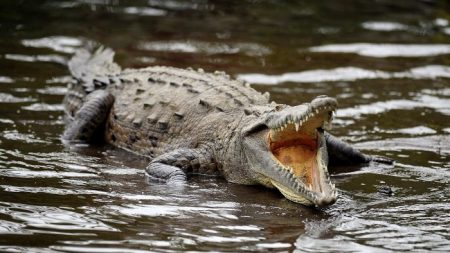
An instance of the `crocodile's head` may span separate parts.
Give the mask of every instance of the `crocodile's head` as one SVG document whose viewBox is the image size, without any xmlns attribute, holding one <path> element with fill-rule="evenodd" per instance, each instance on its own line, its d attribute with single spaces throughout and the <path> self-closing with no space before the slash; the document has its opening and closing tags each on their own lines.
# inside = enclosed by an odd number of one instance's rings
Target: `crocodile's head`
<svg viewBox="0 0 450 253">
<path fill-rule="evenodd" d="M 289 200 L 306 205 L 324 206 L 332 204 L 337 200 L 337 191 L 331 182 L 327 168 L 328 158 L 324 134 L 324 129 L 330 126 L 333 114 L 337 107 L 337 103 L 335 99 L 324 96 L 320 96 L 309 103 L 296 106 L 277 105 L 274 109 L 265 111 L 254 117 L 251 124 L 243 129 L 242 137 L 244 152 L 252 172 L 256 173 L 255 179 L 260 183 L 269 187 L 275 187 Z"/>
</svg>

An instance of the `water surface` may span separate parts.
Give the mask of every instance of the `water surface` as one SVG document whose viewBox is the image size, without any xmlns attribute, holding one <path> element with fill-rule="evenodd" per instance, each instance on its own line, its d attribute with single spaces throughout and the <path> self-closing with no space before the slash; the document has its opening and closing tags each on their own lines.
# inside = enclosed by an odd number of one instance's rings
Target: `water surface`
<svg viewBox="0 0 450 253">
<path fill-rule="evenodd" d="M 123 1 L 113 0 L 41 1 L 4 1 L 0 3 L 0 172 L 0 252 L 96 252 L 251 251 L 348 252 L 450 251 L 450 167 L 449 163 L 450 145 L 450 6 L 444 1 L 325 1 L 234 1 Z M 59 142 L 64 126 L 62 100 L 70 77 L 65 63 L 77 49 L 92 41 L 115 49 L 117 61 L 123 66 L 132 68 L 156 65 L 202 68 L 207 71 L 222 70 L 248 82 L 260 92 L 270 91 L 272 99 L 280 103 L 295 105 L 324 94 L 338 98 L 340 106 L 332 132 L 370 154 L 389 156 L 397 161 L 395 166 L 372 165 L 335 169 L 332 175 L 341 196 L 335 205 L 322 210 L 307 208 L 286 200 L 279 193 L 262 188 L 230 184 L 222 179 L 194 177 L 184 189 L 145 182 L 143 169 L 150 161 L 110 147 L 66 147 Z"/>
</svg>

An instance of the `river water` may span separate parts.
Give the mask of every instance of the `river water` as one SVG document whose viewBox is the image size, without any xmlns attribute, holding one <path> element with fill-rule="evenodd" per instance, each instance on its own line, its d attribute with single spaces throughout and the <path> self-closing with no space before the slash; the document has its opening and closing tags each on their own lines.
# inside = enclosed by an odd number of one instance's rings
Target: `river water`
<svg viewBox="0 0 450 253">
<path fill-rule="evenodd" d="M 357 1 L 187 1 L 170 0 L 126 1 L 112 0 L 40 1 L 0 1 L 0 252 L 99 252 L 248 251 L 349 252 L 450 251 L 450 137 L 450 5 L 445 1 Z M 333 206 L 320 210 L 304 207 L 286 200 L 279 193 L 261 187 L 230 184 L 219 178 L 194 177 L 184 190 L 146 183 L 143 170 L 149 161 L 120 150 L 103 147 L 65 147 L 59 142 L 64 126 L 62 102 L 70 77 L 65 63 L 73 53 L 88 42 L 100 43 L 115 50 L 117 61 L 124 67 L 141 67 L 155 65 L 202 68 L 207 71 L 222 70 L 251 83 L 254 88 L 262 92 L 269 91 L 274 101 L 293 105 L 308 101 L 321 93 L 336 97 L 340 104 L 332 132 L 370 154 L 384 155 L 397 160 L 395 166 L 372 165 L 333 169 L 333 177 L 341 196 Z"/>
</svg>

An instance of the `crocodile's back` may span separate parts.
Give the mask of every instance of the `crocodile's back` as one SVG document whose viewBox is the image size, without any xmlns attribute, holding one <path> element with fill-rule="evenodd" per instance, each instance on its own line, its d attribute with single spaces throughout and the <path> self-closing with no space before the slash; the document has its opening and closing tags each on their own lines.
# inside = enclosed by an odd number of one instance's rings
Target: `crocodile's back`
<svg viewBox="0 0 450 253">
<path fill-rule="evenodd" d="M 210 74 L 199 71 L 166 67 L 151 67 L 143 69 L 128 69 L 119 74 L 108 76 L 109 88 L 115 97 L 115 102 L 110 114 L 106 128 L 106 140 L 112 144 L 145 155 L 154 156 L 171 149 L 182 147 L 195 147 L 211 140 L 218 131 L 227 131 L 231 121 L 243 113 L 244 108 L 250 105 L 264 105 L 268 103 L 268 97 L 265 96 L 239 81 L 233 80 L 223 73 Z"/>
</svg>

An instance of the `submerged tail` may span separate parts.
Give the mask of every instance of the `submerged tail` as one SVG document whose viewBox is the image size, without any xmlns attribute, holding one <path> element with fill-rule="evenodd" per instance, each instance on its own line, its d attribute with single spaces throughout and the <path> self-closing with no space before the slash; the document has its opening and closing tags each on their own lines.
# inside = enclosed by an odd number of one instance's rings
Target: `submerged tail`
<svg viewBox="0 0 450 253">
<path fill-rule="evenodd" d="M 107 75 L 118 73 L 121 71 L 120 66 L 113 62 L 114 51 L 108 48 L 98 47 L 96 50 L 92 49 L 82 49 L 76 52 L 72 59 L 69 61 L 68 66 L 71 73 L 73 77 L 80 81 L 84 83 L 92 82 L 92 79 L 96 77 L 103 77 Z"/>
</svg>

